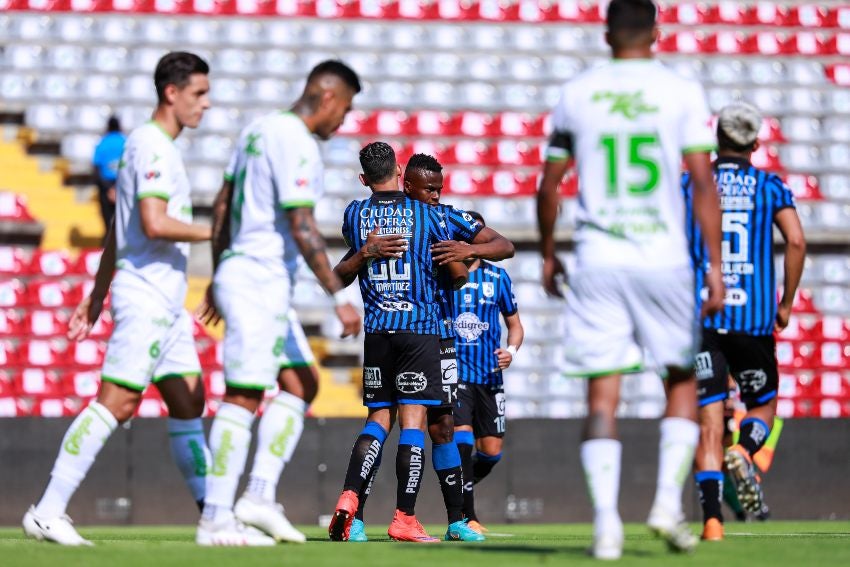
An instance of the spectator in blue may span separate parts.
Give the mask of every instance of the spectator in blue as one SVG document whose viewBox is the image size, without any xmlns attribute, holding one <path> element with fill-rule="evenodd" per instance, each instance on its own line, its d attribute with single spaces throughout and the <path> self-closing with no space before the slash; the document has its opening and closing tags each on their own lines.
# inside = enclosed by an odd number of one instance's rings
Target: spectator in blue
<svg viewBox="0 0 850 567">
<path fill-rule="evenodd" d="M 94 153 L 93 162 L 95 178 L 98 189 L 100 209 L 106 233 L 109 229 L 114 215 L 116 195 L 115 188 L 119 165 L 123 152 L 126 136 L 122 133 L 120 122 L 116 116 L 111 116 L 108 121 L 106 133 L 99 142 Z"/>
</svg>

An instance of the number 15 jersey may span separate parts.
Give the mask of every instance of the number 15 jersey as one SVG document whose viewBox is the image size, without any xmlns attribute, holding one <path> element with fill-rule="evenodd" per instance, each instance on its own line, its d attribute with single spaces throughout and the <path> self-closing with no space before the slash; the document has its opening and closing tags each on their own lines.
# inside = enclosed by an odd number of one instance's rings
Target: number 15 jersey
<svg viewBox="0 0 850 567">
<path fill-rule="evenodd" d="M 575 240 L 578 267 L 602 267 L 656 269 L 687 267 L 690 263 L 684 225 L 685 209 L 680 187 L 681 164 L 683 153 L 711 151 L 715 146 L 710 115 L 702 88 L 697 82 L 680 77 L 658 61 L 629 59 L 613 61 L 582 73 L 564 85 L 559 101 L 552 114 L 553 134 L 547 152 L 547 160 L 555 161 L 575 158 L 578 172 L 579 190 Z"/>
</svg>

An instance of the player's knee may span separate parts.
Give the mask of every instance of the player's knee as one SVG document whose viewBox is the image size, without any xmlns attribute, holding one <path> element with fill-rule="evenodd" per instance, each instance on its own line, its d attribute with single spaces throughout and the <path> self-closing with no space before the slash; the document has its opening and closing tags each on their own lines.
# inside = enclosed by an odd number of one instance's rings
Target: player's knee
<svg viewBox="0 0 850 567">
<path fill-rule="evenodd" d="M 585 423 L 585 439 L 616 438 L 616 421 L 613 414 L 605 409 L 594 409 L 589 414 Z"/>
<path fill-rule="evenodd" d="M 428 410 L 427 416 L 429 436 L 434 443 L 442 444 L 451 442 L 454 435 L 454 420 L 451 412 L 451 408 L 433 408 Z"/>
</svg>

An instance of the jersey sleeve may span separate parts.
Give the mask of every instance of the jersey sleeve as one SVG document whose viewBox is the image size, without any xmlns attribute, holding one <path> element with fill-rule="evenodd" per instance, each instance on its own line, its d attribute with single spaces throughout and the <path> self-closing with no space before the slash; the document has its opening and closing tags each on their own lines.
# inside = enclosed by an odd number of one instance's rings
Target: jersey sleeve
<svg viewBox="0 0 850 567">
<path fill-rule="evenodd" d="M 712 125 L 712 117 L 703 88 L 698 82 L 688 82 L 682 93 L 683 116 L 680 122 L 680 131 L 679 136 L 683 154 L 691 153 L 710 152 L 716 150 L 716 137 Z"/>
<path fill-rule="evenodd" d="M 134 161 L 137 192 L 137 199 L 141 200 L 150 197 L 160 198 L 166 201 L 170 200 L 174 193 L 176 186 L 173 179 L 167 156 L 148 145 L 136 145 Z"/>
<path fill-rule="evenodd" d="M 223 179 L 228 182 L 233 182 L 236 176 L 236 172 L 238 157 L 238 149 L 235 149 L 231 154 L 228 164 L 224 170 Z"/>
<path fill-rule="evenodd" d="M 353 234 L 354 226 L 353 211 L 355 208 L 356 201 L 352 201 L 346 208 L 343 218 L 342 231 L 342 237 L 348 247 L 353 249 L 353 241 L 354 243 Z"/>
<path fill-rule="evenodd" d="M 276 191 L 279 206 L 284 209 L 289 209 L 306 207 L 313 208 L 320 197 L 322 189 L 320 185 L 321 181 L 322 163 L 317 146 L 312 139 L 302 141 L 289 139 L 274 138 L 274 147 L 266 149 L 270 152 L 269 160 Z"/>
<path fill-rule="evenodd" d="M 482 224 L 471 216 L 468 212 L 448 206 L 443 208 L 443 215 L 448 233 L 450 239 L 467 242 L 471 242 L 480 231 L 484 228 Z"/>
<path fill-rule="evenodd" d="M 546 161 L 563 161 L 568 159 L 574 155 L 574 138 L 573 134 L 574 128 L 569 116 L 569 90 L 566 85 L 562 90 L 559 100 L 553 110 L 551 119 L 553 130 L 548 143 L 545 154 Z"/>
<path fill-rule="evenodd" d="M 771 191 L 771 200 L 774 215 L 781 210 L 787 208 L 796 208 L 796 202 L 792 191 L 778 176 L 772 176 L 770 185 Z"/>
<path fill-rule="evenodd" d="M 507 272 L 502 269 L 499 290 L 498 305 L 501 313 L 505 316 L 511 316 L 518 312 L 518 308 L 515 296 L 512 289 L 512 282 Z"/>
<path fill-rule="evenodd" d="M 447 240 L 451 240 L 452 236 L 449 231 L 447 222 L 441 214 L 437 211 L 436 207 L 434 207 L 423 205 L 426 212 L 429 223 L 429 231 L 433 242 L 437 242 Z"/>
</svg>

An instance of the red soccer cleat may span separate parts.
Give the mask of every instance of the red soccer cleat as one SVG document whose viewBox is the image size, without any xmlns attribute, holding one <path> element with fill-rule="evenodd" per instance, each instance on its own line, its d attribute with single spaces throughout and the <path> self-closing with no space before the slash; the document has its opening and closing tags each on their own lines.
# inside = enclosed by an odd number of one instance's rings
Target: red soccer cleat
<svg viewBox="0 0 850 567">
<path fill-rule="evenodd" d="M 387 533 L 394 540 L 399 541 L 421 543 L 439 543 L 440 539 L 429 536 L 422 525 L 417 521 L 415 516 L 409 516 L 396 509 L 394 516 Z"/>
<path fill-rule="evenodd" d="M 332 541 L 348 541 L 350 532 L 351 525 L 358 507 L 358 495 L 352 490 L 344 490 L 340 496 L 336 505 L 336 509 L 329 525 L 328 533 L 329 537 Z"/>
</svg>

